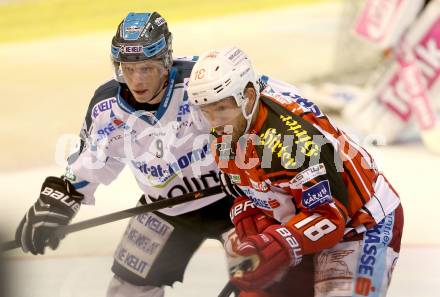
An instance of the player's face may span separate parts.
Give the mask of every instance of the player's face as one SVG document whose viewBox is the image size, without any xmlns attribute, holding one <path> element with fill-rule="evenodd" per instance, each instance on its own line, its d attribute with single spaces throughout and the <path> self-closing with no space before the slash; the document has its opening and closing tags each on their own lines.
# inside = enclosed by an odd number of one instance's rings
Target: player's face
<svg viewBox="0 0 440 297">
<path fill-rule="evenodd" d="M 139 103 L 148 103 L 152 104 L 160 102 L 162 96 L 157 96 L 164 84 L 167 78 L 167 72 L 163 65 L 160 61 L 150 60 L 130 63 L 121 63 L 121 68 L 127 85 L 134 97 Z"/>
<path fill-rule="evenodd" d="M 238 107 L 234 98 L 233 97 L 229 97 L 222 100 L 213 103 L 200 106 L 200 109 L 204 116 L 209 122 L 211 126 L 215 131 L 219 135 L 228 135 L 232 134 L 232 141 L 235 142 L 244 134 L 246 127 L 247 122 L 243 115 L 241 107 Z"/>
</svg>

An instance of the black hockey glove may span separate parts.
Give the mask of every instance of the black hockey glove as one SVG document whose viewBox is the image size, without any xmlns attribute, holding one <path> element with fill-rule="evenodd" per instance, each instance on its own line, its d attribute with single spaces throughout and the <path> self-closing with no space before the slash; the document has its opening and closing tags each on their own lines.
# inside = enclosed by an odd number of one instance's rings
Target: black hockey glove
<svg viewBox="0 0 440 297">
<path fill-rule="evenodd" d="M 53 250 L 59 246 L 60 239 L 55 236 L 54 231 L 57 227 L 69 224 L 72 219 L 79 210 L 81 201 L 84 197 L 81 193 L 77 192 L 69 181 L 56 177 L 47 177 L 42 186 L 39 198 L 33 206 L 28 211 L 20 223 L 17 229 L 15 238 L 16 242 L 20 244 L 24 252 L 30 252 L 35 255 L 44 253 L 46 246 L 50 246 Z"/>
<path fill-rule="evenodd" d="M 220 171 L 219 174 L 220 184 L 222 188 L 223 192 L 230 196 L 232 196 L 234 199 L 241 196 L 246 196 L 244 192 L 232 181 L 230 176 Z"/>
</svg>

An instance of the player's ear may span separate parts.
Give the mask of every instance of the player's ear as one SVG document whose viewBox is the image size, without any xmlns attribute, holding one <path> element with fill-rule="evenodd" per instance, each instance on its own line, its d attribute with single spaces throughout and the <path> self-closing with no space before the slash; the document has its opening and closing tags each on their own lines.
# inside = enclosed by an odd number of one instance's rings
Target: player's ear
<svg viewBox="0 0 440 297">
<path fill-rule="evenodd" d="M 244 97 L 249 99 L 247 106 L 252 108 L 256 100 L 256 94 L 255 89 L 251 86 L 248 85 L 245 89 L 244 92 Z"/>
</svg>

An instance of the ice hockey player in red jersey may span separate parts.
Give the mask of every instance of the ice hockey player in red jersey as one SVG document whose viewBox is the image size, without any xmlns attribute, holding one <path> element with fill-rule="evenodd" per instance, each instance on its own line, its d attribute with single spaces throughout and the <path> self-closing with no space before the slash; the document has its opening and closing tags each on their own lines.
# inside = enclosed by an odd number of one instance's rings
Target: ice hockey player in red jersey
<svg viewBox="0 0 440 297">
<path fill-rule="evenodd" d="M 242 296 L 385 296 L 391 279 L 392 272 L 398 258 L 403 225 L 403 214 L 399 196 L 378 168 L 369 153 L 353 141 L 310 101 L 301 97 L 293 86 L 280 88 L 278 82 L 273 82 L 265 76 L 257 76 L 249 59 L 244 52 L 234 46 L 224 49 L 211 51 L 202 56 L 192 70 L 188 90 L 193 115 L 197 116 L 197 122 L 211 125 L 214 138 L 212 148 L 217 163 L 236 198 L 230 212 L 240 244 L 234 249 L 239 258 L 252 264 L 245 268 L 237 269 L 230 279 L 242 292 Z"/>
</svg>

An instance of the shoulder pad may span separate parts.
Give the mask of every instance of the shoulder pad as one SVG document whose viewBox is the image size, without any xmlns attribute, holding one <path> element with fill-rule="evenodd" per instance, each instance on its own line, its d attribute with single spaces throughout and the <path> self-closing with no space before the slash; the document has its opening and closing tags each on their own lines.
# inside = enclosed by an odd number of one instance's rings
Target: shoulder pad
<svg viewBox="0 0 440 297">
<path fill-rule="evenodd" d="M 189 78 L 193 67 L 197 59 L 193 60 L 191 59 L 187 59 L 187 56 L 182 59 L 178 58 L 173 61 L 173 68 L 177 69 L 176 83 L 181 83 L 183 82 L 185 78 Z"/>
<path fill-rule="evenodd" d="M 113 101 L 117 100 L 114 98 L 117 94 L 118 88 L 120 87 L 120 83 L 113 79 L 112 79 L 99 87 L 95 92 L 89 104 L 85 120 L 87 128 L 89 128 L 93 120 L 96 116 L 97 108 L 95 107 L 99 104 L 104 104 L 105 100 Z M 113 104 L 110 101 L 108 105 Z"/>
</svg>

